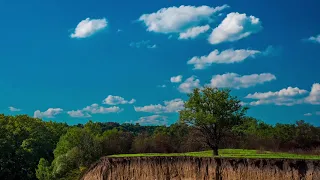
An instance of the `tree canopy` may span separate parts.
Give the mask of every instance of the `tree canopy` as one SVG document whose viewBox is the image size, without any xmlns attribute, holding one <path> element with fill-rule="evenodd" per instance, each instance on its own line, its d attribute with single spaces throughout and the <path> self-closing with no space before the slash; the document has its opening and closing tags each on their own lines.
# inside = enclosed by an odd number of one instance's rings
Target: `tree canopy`
<svg viewBox="0 0 320 180">
<path fill-rule="evenodd" d="M 89 122 L 72 126 L 65 124 L 33 118 L 26 115 L 10 116 L 0 115 L 0 179 L 22 179 L 31 180 L 35 179 L 46 180 L 65 179 L 78 179 L 85 170 L 94 162 L 103 156 L 126 153 L 170 153 L 193 152 L 211 149 L 208 143 L 205 135 L 214 132 L 213 129 L 203 134 L 200 127 L 207 128 L 217 127 L 215 139 L 219 139 L 218 148 L 230 148 L 284 151 L 292 151 L 306 153 L 319 154 L 320 140 L 320 128 L 301 120 L 293 124 L 279 124 L 271 125 L 251 117 L 244 116 L 246 108 L 241 106 L 240 101 L 230 95 L 230 91 L 212 89 L 208 92 L 204 90 L 197 90 L 186 103 L 185 108 L 180 114 L 185 115 L 182 123 L 175 123 L 168 126 L 144 126 L 136 124 L 109 122 Z M 212 138 L 209 143 L 216 143 Z M 206 117 L 201 119 L 198 117 Z"/>
<path fill-rule="evenodd" d="M 218 150 L 221 140 L 232 127 L 240 123 L 246 112 L 247 108 L 241 105 L 241 101 L 234 97 L 230 95 L 230 90 L 226 89 L 220 89 L 208 87 L 204 87 L 201 91 L 198 87 L 193 92 L 189 94 L 189 99 L 185 102 L 184 109 L 180 113 L 180 118 L 181 122 L 193 125 L 200 131 L 204 138 L 206 143 L 209 147 L 213 149 L 214 155 L 218 155 Z"/>
</svg>

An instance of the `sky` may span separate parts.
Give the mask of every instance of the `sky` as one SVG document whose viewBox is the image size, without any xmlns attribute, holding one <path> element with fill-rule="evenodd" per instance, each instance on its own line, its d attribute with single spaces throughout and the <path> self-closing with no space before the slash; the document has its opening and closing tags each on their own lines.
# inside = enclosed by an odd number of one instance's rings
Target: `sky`
<svg viewBox="0 0 320 180">
<path fill-rule="evenodd" d="M 206 86 L 232 89 L 231 94 L 238 97 L 249 108 L 248 115 L 271 124 L 280 123 L 292 123 L 302 119 L 309 123 L 320 125 L 320 10 L 320 1 L 314 0 L 299 1 L 258 0 L 223 0 L 219 1 L 203 0 L 148 1 L 144 0 L 129 1 L 81 0 L 76 2 L 63 0 L 40 1 L 2 0 L 0 6 L 1 25 L 0 32 L 0 113 L 11 115 L 25 114 L 34 117 L 72 124 L 85 123 L 89 120 L 102 122 L 137 123 L 148 125 L 171 124 L 177 121 L 184 102 L 188 99 L 187 93 L 198 87 Z"/>
</svg>

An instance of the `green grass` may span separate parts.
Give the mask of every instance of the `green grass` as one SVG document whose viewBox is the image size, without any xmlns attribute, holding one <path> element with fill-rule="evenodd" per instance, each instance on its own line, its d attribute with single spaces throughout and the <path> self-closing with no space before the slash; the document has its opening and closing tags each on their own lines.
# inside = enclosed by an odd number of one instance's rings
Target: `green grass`
<svg viewBox="0 0 320 180">
<path fill-rule="evenodd" d="M 223 149 L 219 150 L 219 156 L 215 156 L 217 157 L 238 158 L 269 158 L 290 159 L 307 159 L 320 160 L 320 156 L 318 155 L 307 155 L 288 153 L 277 152 L 263 151 L 252 150 L 238 149 Z M 167 154 L 163 153 L 155 153 L 133 154 L 124 154 L 112 155 L 108 157 L 143 157 L 164 156 L 182 156 L 203 157 L 213 157 L 212 155 L 212 151 L 203 151 L 199 152 L 177 153 L 171 153 Z"/>
</svg>

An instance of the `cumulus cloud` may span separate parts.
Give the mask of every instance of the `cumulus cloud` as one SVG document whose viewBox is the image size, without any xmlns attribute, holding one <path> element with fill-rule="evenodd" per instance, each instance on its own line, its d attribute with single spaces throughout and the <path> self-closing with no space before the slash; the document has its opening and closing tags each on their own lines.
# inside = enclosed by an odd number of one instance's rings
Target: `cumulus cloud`
<svg viewBox="0 0 320 180">
<path fill-rule="evenodd" d="M 305 114 L 303 115 L 305 116 L 312 116 L 312 113 L 307 113 Z"/>
<path fill-rule="evenodd" d="M 287 88 L 281 89 L 280 91 L 272 92 L 271 91 L 262 93 L 261 92 L 257 92 L 253 94 L 249 94 L 245 97 L 251 99 L 257 99 L 257 101 L 250 102 L 250 105 L 257 106 L 255 105 L 270 104 L 283 105 L 290 106 L 303 103 L 303 100 L 300 98 L 296 98 L 309 92 L 303 89 L 299 89 L 298 87 L 289 87 Z"/>
<path fill-rule="evenodd" d="M 118 113 L 123 111 L 124 110 L 118 107 L 119 106 L 105 107 L 101 106 L 95 103 L 89 106 L 87 106 L 80 110 L 74 110 L 66 112 L 68 113 L 70 117 L 81 118 L 92 117 L 91 114 L 103 114 L 114 113 Z M 119 99 L 115 98 L 116 99 L 108 99 L 113 103 L 119 103 Z"/>
<path fill-rule="evenodd" d="M 150 44 L 150 40 L 141 40 L 143 41 L 136 42 L 132 42 L 128 45 L 131 47 L 138 48 L 144 47 L 154 49 L 152 48 L 157 48 L 157 45 L 155 44 Z"/>
<path fill-rule="evenodd" d="M 124 110 L 116 106 L 105 108 L 107 107 L 100 106 L 97 104 L 93 104 L 91 105 L 86 107 L 81 111 L 86 112 L 93 114 L 102 114 L 113 113 L 117 113 L 122 111 Z"/>
<path fill-rule="evenodd" d="M 74 110 L 66 112 L 68 113 L 70 117 L 81 118 L 92 117 L 89 113 L 85 112 L 84 112 L 81 110 Z"/>
<path fill-rule="evenodd" d="M 170 81 L 173 83 L 180 83 L 182 80 L 183 76 L 181 75 L 177 75 L 179 76 L 174 76 L 170 78 Z"/>
<path fill-rule="evenodd" d="M 107 27 L 107 22 L 105 18 L 101 19 L 94 19 L 86 18 L 86 19 L 81 21 L 77 26 L 75 29 L 75 31 L 69 36 L 72 38 L 84 38 L 88 37 L 101 30 Z"/>
<path fill-rule="evenodd" d="M 250 35 L 259 32 L 262 28 L 261 22 L 260 19 L 253 16 L 248 16 L 245 14 L 241 14 L 237 12 L 233 12 L 228 14 L 226 18 L 222 21 L 220 25 L 213 30 L 208 40 L 212 44 L 218 44 L 224 42 L 229 42 L 236 41 L 249 36 Z"/>
<path fill-rule="evenodd" d="M 320 44 L 320 34 L 316 36 L 311 36 L 310 38 L 306 39 L 311 42 L 318 43 Z"/>
<path fill-rule="evenodd" d="M 108 97 L 104 99 L 102 103 L 105 104 L 111 105 L 126 104 L 132 104 L 136 102 L 136 100 L 134 99 L 129 100 L 131 101 L 125 100 L 123 97 L 110 95 Z"/>
<path fill-rule="evenodd" d="M 138 123 L 142 125 L 166 125 L 167 123 L 167 119 L 169 119 L 165 116 L 157 115 L 151 115 L 153 116 L 140 117 L 139 120 L 135 121 L 134 122 L 134 123 Z"/>
<path fill-rule="evenodd" d="M 153 105 L 153 104 L 141 107 L 134 107 L 135 111 L 138 112 L 142 112 L 157 113 L 171 113 L 178 112 L 184 108 L 184 103 L 182 99 L 174 99 L 170 101 L 164 101 L 164 105 L 159 104 Z"/>
<path fill-rule="evenodd" d="M 277 97 L 291 97 L 304 94 L 308 92 L 308 91 L 302 89 L 296 88 L 298 87 L 292 88 L 294 87 L 290 87 L 279 90 L 281 91 L 271 92 L 271 91 L 263 93 L 257 92 L 253 94 L 249 94 L 245 97 L 247 98 L 256 99 L 265 99 Z"/>
<path fill-rule="evenodd" d="M 308 97 L 305 98 L 305 102 L 311 104 L 318 104 L 316 105 L 320 104 L 320 83 L 314 83 L 312 86 L 311 91 Z"/>
<path fill-rule="evenodd" d="M 218 63 L 223 64 L 221 63 L 227 64 L 241 62 L 250 57 L 253 58 L 258 54 L 262 52 L 255 50 L 238 49 L 240 50 L 238 50 L 228 49 L 221 52 L 220 53 L 217 49 L 213 51 L 209 54 L 210 55 L 200 57 L 196 56 L 190 59 L 186 64 L 190 64 L 194 65 L 194 69 L 203 69 L 209 66 L 214 63 Z"/>
<path fill-rule="evenodd" d="M 292 106 L 297 104 L 301 104 L 303 102 L 301 101 L 300 101 L 294 98 L 277 98 L 273 99 L 263 99 L 255 101 L 249 103 L 250 105 L 255 106 L 266 104 L 274 104 L 280 106 Z"/>
<path fill-rule="evenodd" d="M 59 108 L 49 108 L 49 109 L 43 112 L 39 111 L 41 110 L 36 110 L 34 113 L 34 117 L 37 118 L 55 118 L 53 117 L 63 112 L 63 109 Z"/>
<path fill-rule="evenodd" d="M 8 107 L 11 112 L 18 112 L 22 110 L 18 108 L 17 108 L 10 106 L 12 107 Z"/>
<path fill-rule="evenodd" d="M 191 77 L 187 79 L 182 83 L 179 85 L 178 90 L 183 93 L 190 93 L 194 90 L 193 89 L 201 87 L 200 86 L 200 81 L 198 78 L 197 80 L 195 76 L 191 76 Z"/>
<path fill-rule="evenodd" d="M 198 26 L 187 29 L 185 32 L 181 32 L 179 35 L 179 39 L 192 39 L 198 36 L 203 33 L 207 32 L 210 28 L 209 24 L 204 26 Z"/>
<path fill-rule="evenodd" d="M 262 84 L 276 79 L 276 76 L 272 74 L 268 73 L 257 74 L 245 75 L 242 76 L 238 74 L 234 73 L 227 73 L 225 74 L 214 75 L 211 80 L 211 83 L 207 85 L 207 86 L 219 88 L 236 88 L 234 89 L 246 88 L 257 85 L 258 84 Z"/>
<path fill-rule="evenodd" d="M 252 99 L 258 100 L 248 103 L 249 104 L 254 106 L 259 105 L 266 104 L 270 104 L 281 105 L 290 106 L 298 104 L 308 104 L 319 105 L 320 103 L 320 84 L 318 83 L 314 83 L 309 94 L 307 90 L 301 89 L 297 87 L 294 88 L 292 87 L 285 88 L 278 91 L 272 92 L 270 92 L 272 91 L 260 93 L 262 92 L 256 92 L 252 94 L 248 94 L 245 98 Z"/>
<path fill-rule="evenodd" d="M 211 21 L 214 14 L 223 10 L 229 7 L 228 5 L 219 6 L 214 8 L 207 6 L 201 6 L 197 7 L 193 6 L 187 6 L 181 5 L 183 6 L 175 7 L 175 6 L 167 8 L 163 8 L 157 11 L 150 14 L 144 14 L 140 16 L 139 21 L 143 22 L 146 26 L 148 31 L 160 33 L 179 33 L 184 32 L 188 29 L 192 27 L 197 26 L 201 23 Z"/>
</svg>

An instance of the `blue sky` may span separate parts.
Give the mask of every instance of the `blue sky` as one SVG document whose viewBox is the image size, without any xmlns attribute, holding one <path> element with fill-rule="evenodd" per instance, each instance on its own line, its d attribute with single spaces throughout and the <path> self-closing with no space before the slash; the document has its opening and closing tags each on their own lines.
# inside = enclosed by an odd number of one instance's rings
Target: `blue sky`
<svg viewBox="0 0 320 180">
<path fill-rule="evenodd" d="M 178 113 L 187 97 L 186 93 L 190 92 L 193 88 L 205 85 L 232 89 L 232 94 L 238 96 L 250 109 L 247 114 L 269 123 L 292 123 L 300 119 L 320 126 L 320 37 L 319 10 L 320 2 L 313 0 L 302 1 L 296 0 L 288 2 L 275 0 L 248 1 L 244 2 L 236 0 L 215 1 L 203 0 L 152 1 L 107 1 L 98 0 L 86 1 L 42 1 L 2 0 L 0 4 L 1 27 L 0 54 L 0 113 L 15 115 L 23 114 L 70 124 L 84 123 L 91 119 L 95 121 L 136 122 L 143 124 L 169 124 L 178 120 Z"/>
</svg>

